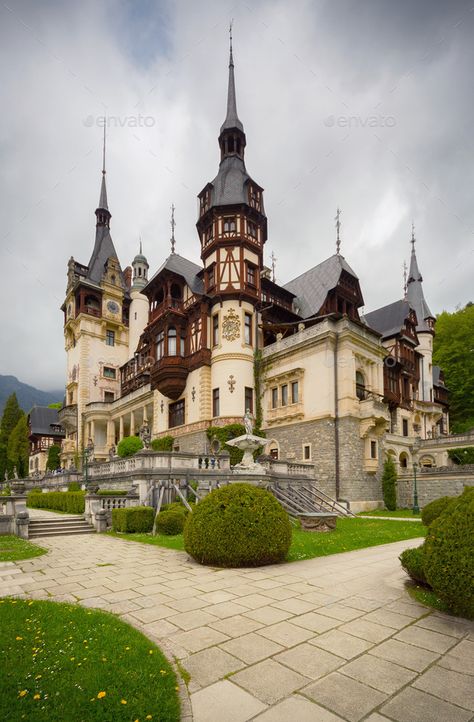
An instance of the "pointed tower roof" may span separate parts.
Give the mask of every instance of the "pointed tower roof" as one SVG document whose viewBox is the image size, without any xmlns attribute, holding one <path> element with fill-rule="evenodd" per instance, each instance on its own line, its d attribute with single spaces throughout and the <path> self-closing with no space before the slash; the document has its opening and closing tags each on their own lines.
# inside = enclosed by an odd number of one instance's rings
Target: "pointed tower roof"
<svg viewBox="0 0 474 722">
<path fill-rule="evenodd" d="M 102 178 L 101 185 L 99 202 L 98 209 L 104 210 L 108 210 L 107 191 L 106 187 L 105 170 L 102 170 Z"/>
<path fill-rule="evenodd" d="M 244 132 L 243 125 L 237 115 L 234 69 L 232 42 L 232 24 L 230 27 L 230 41 L 229 64 L 228 95 L 227 93 L 227 113 L 226 118 L 220 129 L 220 133 L 228 129 L 237 129 Z"/>
<path fill-rule="evenodd" d="M 415 310 L 418 322 L 417 328 L 417 332 L 432 332 L 433 328 L 432 321 L 436 320 L 429 308 L 425 299 L 422 284 L 423 279 L 418 267 L 418 265 L 415 248 L 415 241 L 414 226 L 412 223 L 412 234 L 411 241 L 412 247 L 410 265 L 407 283 L 406 297 L 413 309 Z"/>
</svg>

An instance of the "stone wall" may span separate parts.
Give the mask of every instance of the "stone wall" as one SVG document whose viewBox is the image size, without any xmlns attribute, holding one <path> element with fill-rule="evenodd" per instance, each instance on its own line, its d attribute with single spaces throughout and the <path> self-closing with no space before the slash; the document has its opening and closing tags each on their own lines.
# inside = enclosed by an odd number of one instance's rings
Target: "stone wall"
<svg viewBox="0 0 474 722">
<path fill-rule="evenodd" d="M 180 452 L 200 454 L 205 454 L 209 453 L 209 441 L 207 437 L 206 431 L 202 430 L 179 436 L 177 435 L 175 439 L 175 443 L 179 444 L 179 448 Z M 173 429 L 170 429 L 169 433 L 173 436 Z"/>
<path fill-rule="evenodd" d="M 316 486 L 329 495 L 335 498 L 335 452 L 334 419 L 328 418 L 273 427 L 265 429 L 268 440 L 275 440 L 279 443 L 280 459 L 303 460 L 303 444 L 311 444 L 312 460 L 315 466 Z M 359 429 L 360 420 L 352 417 L 343 417 L 339 421 L 340 473 L 340 498 L 353 502 L 376 502 L 367 508 L 373 508 L 383 499 L 380 480 L 382 468 L 381 449 L 379 443 L 379 466 L 376 474 L 368 474 L 364 468 L 364 440 L 360 438 Z"/>
<path fill-rule="evenodd" d="M 443 496 L 456 496 L 460 495 L 465 487 L 474 485 L 474 472 L 468 473 L 454 469 L 456 470 L 442 471 L 423 472 L 417 475 L 418 502 L 421 509 L 432 501 Z M 405 477 L 399 477 L 397 483 L 397 504 L 402 508 L 409 508 L 413 506 L 413 475 Z"/>
</svg>

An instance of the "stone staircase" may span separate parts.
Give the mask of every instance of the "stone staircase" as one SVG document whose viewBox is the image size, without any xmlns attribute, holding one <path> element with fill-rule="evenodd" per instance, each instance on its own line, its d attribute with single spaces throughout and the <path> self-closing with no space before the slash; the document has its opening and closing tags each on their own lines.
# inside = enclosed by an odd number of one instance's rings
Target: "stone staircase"
<svg viewBox="0 0 474 722">
<path fill-rule="evenodd" d="M 341 517 L 354 517 L 354 515 L 347 506 L 334 499 L 320 490 L 309 481 L 302 484 L 289 484 L 284 486 L 277 483 L 269 485 L 268 489 L 291 516 L 298 516 L 299 514 L 318 513 L 328 513 L 335 514 Z"/>
<path fill-rule="evenodd" d="M 29 528 L 29 539 L 40 537 L 58 536 L 78 534 L 86 534 L 95 533 L 94 527 L 88 524 L 82 516 L 75 516 L 69 515 L 59 516 L 52 518 L 40 518 L 30 519 Z"/>
</svg>

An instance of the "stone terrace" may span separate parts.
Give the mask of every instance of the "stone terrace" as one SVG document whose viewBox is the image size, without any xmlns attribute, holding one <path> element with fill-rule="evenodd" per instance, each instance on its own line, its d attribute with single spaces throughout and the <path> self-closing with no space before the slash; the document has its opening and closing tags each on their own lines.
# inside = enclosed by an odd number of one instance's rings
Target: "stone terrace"
<svg viewBox="0 0 474 722">
<path fill-rule="evenodd" d="M 396 557 L 403 549 L 418 544 L 413 540 L 322 558 L 255 569 L 221 570 L 199 566 L 184 553 L 101 536 L 91 536 L 38 539 L 51 553 L 35 559 L 0 565 L 1 593 L 79 602 L 84 606 L 105 609 L 121 616 L 169 650 L 191 674 L 189 689 L 195 722 L 244 722 L 251 719 L 260 722 L 357 722 L 364 719 L 368 722 L 467 722 L 474 719 L 474 624 L 426 609 L 412 600 L 404 590 L 405 576 Z"/>
</svg>

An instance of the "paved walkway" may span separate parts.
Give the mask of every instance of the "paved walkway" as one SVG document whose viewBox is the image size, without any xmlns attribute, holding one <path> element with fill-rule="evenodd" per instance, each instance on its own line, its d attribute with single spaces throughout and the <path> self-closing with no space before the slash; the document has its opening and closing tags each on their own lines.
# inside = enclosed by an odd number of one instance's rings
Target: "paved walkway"
<svg viewBox="0 0 474 722">
<path fill-rule="evenodd" d="M 1 593 L 79 602 L 85 606 L 102 608 L 118 614 L 157 641 L 162 640 L 192 676 L 189 686 L 195 722 L 336 722 L 342 720 L 350 722 L 467 722 L 474 718 L 474 624 L 428 610 L 414 602 L 404 590 L 405 576 L 396 558 L 402 549 L 419 544 L 413 540 L 317 559 L 250 570 L 217 570 L 196 565 L 185 553 L 94 535 L 34 539 L 50 549 L 50 554 L 35 559 L 0 565 Z"/>
</svg>

